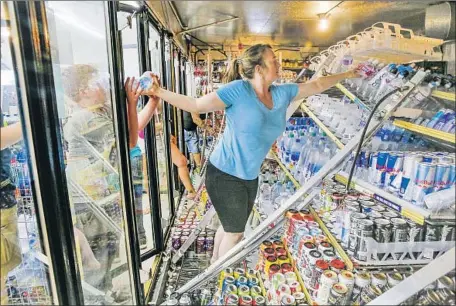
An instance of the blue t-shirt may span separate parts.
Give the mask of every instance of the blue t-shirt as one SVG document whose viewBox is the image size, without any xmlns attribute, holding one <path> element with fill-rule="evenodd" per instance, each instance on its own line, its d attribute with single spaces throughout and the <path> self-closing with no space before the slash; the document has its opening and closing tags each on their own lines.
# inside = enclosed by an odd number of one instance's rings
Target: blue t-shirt
<svg viewBox="0 0 456 306">
<path fill-rule="evenodd" d="M 293 83 L 278 85 L 272 85 L 270 89 L 272 94 L 273 108 L 269 109 L 258 99 L 252 85 L 247 80 L 238 80 L 229 83 L 217 90 L 217 95 L 226 105 L 226 126 L 221 140 L 217 145 L 210 158 L 210 162 L 218 169 L 233 176 L 246 180 L 256 179 L 260 171 L 261 165 L 273 143 L 284 130 L 286 125 L 286 112 L 289 105 L 294 99 L 298 92 L 298 85 Z"/>
</svg>

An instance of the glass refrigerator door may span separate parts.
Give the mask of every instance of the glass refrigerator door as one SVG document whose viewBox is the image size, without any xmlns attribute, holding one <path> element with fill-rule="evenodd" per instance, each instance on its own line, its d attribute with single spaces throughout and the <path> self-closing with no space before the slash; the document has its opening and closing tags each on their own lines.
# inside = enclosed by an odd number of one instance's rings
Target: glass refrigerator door
<svg viewBox="0 0 456 306">
<path fill-rule="evenodd" d="M 22 127 L 26 125 L 26 119 L 21 116 L 24 98 L 17 77 L 21 68 L 12 60 L 18 56 L 12 50 L 11 39 L 17 39 L 10 29 L 10 13 L 5 2 L 1 2 L 1 63 L 0 146 L 1 150 L 0 189 L 0 305 L 47 305 L 57 303 L 53 298 L 53 291 L 51 286 L 49 273 L 51 269 L 48 258 L 44 253 L 48 242 L 44 227 L 40 226 L 42 206 L 34 191 L 40 188 L 37 180 L 34 179 L 35 156 L 29 152 L 28 148 L 33 147 Z"/>
<path fill-rule="evenodd" d="M 132 269 L 131 249 L 128 239 L 126 219 L 127 211 L 124 200 L 127 196 L 122 187 L 125 173 L 120 173 L 120 165 L 117 147 L 119 136 L 115 134 L 119 124 L 114 119 L 115 102 L 111 87 L 117 76 L 110 75 L 112 60 L 110 47 L 111 37 L 107 28 L 108 8 L 107 3 L 83 1 L 66 2 L 50 1 L 46 3 L 55 87 L 60 118 L 62 123 L 62 133 L 67 159 L 66 174 L 70 198 L 72 205 L 72 212 L 81 277 L 83 284 L 85 304 L 138 304 Z"/>
<path fill-rule="evenodd" d="M 152 222 L 151 213 L 158 213 L 152 211 L 148 191 L 148 177 L 147 163 L 145 151 L 146 150 L 144 136 L 144 131 L 140 131 L 139 134 L 137 146 L 131 150 L 130 159 L 133 178 L 133 185 L 135 201 L 136 219 L 137 233 L 138 231 L 141 253 L 143 254 L 156 248 L 154 237 Z M 137 82 L 141 74 L 138 44 L 138 31 L 136 15 L 129 12 L 120 11 L 118 14 L 118 22 L 121 32 L 124 74 L 124 79 L 135 77 L 135 82 Z M 138 102 L 137 108 L 138 114 L 142 111 L 142 107 L 141 99 L 147 99 L 147 97 L 142 97 Z"/>
</svg>

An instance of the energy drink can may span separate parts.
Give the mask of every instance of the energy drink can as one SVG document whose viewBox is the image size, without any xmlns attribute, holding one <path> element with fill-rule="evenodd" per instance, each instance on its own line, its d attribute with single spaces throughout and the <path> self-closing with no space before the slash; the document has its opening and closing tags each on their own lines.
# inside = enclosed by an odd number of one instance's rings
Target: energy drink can
<svg viewBox="0 0 456 306">
<path fill-rule="evenodd" d="M 287 257 L 289 256 L 283 255 L 279 256 L 278 257 L 278 264 L 281 265 L 285 263 L 290 263 L 290 259 Z"/>
<path fill-rule="evenodd" d="M 292 265 L 289 263 L 284 263 L 280 265 L 281 269 L 282 274 L 283 273 L 286 273 L 292 271 L 293 269 Z"/>
<path fill-rule="evenodd" d="M 424 241 L 424 227 L 416 223 L 409 219 L 406 219 L 406 221 L 408 225 L 408 237 L 407 241 L 414 242 L 419 242 Z"/>
<path fill-rule="evenodd" d="M 379 186 L 384 186 L 385 184 L 386 171 L 387 161 L 389 154 L 388 152 L 384 151 L 380 151 L 378 152 L 376 168 L 375 184 Z"/>
<path fill-rule="evenodd" d="M 206 253 L 210 255 L 213 253 L 214 243 L 214 238 L 212 237 L 206 237 L 205 244 Z"/>
<path fill-rule="evenodd" d="M 235 279 L 239 279 L 239 277 L 244 276 L 245 278 L 245 273 L 243 268 L 236 268 L 234 271 L 234 277 Z"/>
<path fill-rule="evenodd" d="M 376 286 L 372 284 L 371 285 L 361 292 L 360 297 L 357 304 L 361 306 L 361 305 L 365 305 L 367 304 L 378 297 L 382 294 L 382 290 Z"/>
<path fill-rule="evenodd" d="M 281 269 L 281 266 L 277 264 L 272 264 L 267 271 L 265 269 L 266 274 L 267 274 L 269 279 L 271 279 L 275 274 L 280 273 Z"/>
<path fill-rule="evenodd" d="M 327 304 L 332 286 L 338 281 L 337 275 L 334 271 L 328 270 L 327 270 L 322 273 L 317 294 L 317 300 L 319 304 L 325 305 Z"/>
<path fill-rule="evenodd" d="M 223 305 L 239 305 L 239 299 L 238 295 L 234 294 L 229 294 L 225 296 Z"/>
<path fill-rule="evenodd" d="M 285 248 L 281 247 L 277 247 L 275 250 L 276 257 L 277 256 L 286 256 L 287 254 L 287 250 L 286 252 Z"/>
<path fill-rule="evenodd" d="M 406 242 L 408 238 L 409 235 L 407 222 L 403 219 L 399 218 L 393 218 L 391 219 L 392 229 L 392 242 Z M 399 253 L 394 253 L 395 258 L 398 259 L 402 256 L 403 252 Z"/>
<path fill-rule="evenodd" d="M 307 261 L 306 264 L 305 273 L 304 273 L 306 278 L 311 279 L 315 265 L 317 260 L 322 259 L 322 255 L 319 251 L 315 250 L 313 250 L 309 252 L 309 253 L 306 257 Z"/>
<path fill-rule="evenodd" d="M 181 246 L 181 242 L 180 237 L 181 239 L 180 235 L 173 235 L 172 238 L 172 246 L 174 250 L 178 250 Z"/>
<path fill-rule="evenodd" d="M 402 153 L 390 153 L 388 156 L 386 171 L 387 172 L 385 186 L 390 186 L 396 177 L 402 169 L 404 161 L 404 154 Z"/>
<path fill-rule="evenodd" d="M 376 221 L 374 220 L 379 219 L 383 218 L 382 214 L 379 212 L 375 211 L 371 211 L 368 215 L 369 216 L 367 216 L 369 220 Z"/>
<path fill-rule="evenodd" d="M 262 294 L 262 289 L 258 286 L 254 286 L 250 288 L 250 292 L 252 297 L 261 296 Z"/>
<path fill-rule="evenodd" d="M 241 286 L 243 285 L 248 287 L 248 278 L 242 275 L 236 280 L 236 284 L 237 286 Z"/>
<path fill-rule="evenodd" d="M 297 292 L 301 292 L 302 291 L 301 286 L 298 281 L 295 281 L 291 283 L 290 282 L 289 287 L 292 295 L 293 294 Z"/>
<path fill-rule="evenodd" d="M 410 181 L 414 181 L 416 175 L 416 171 L 418 164 L 418 163 L 422 161 L 422 156 L 418 154 L 409 154 L 404 157 L 404 159 L 402 173 L 401 185 L 400 188 L 400 194 L 403 196 L 410 192 L 408 191 L 411 186 L 412 188 L 412 184 L 410 184 Z M 407 197 L 406 195 L 406 199 L 412 199 Z"/>
<path fill-rule="evenodd" d="M 343 270 L 345 269 L 345 263 L 341 260 L 336 258 L 332 260 L 331 260 L 329 264 L 330 270 L 335 271 L 333 272 L 339 273 Z"/>
<path fill-rule="evenodd" d="M 417 203 L 415 204 L 421 205 L 424 200 L 424 196 L 432 192 L 433 190 L 435 178 L 436 170 L 436 165 L 431 163 L 421 162 L 418 166 L 415 179 L 415 187 L 413 191 L 412 198 L 412 202 Z"/>
<path fill-rule="evenodd" d="M 284 274 L 283 274 L 279 272 L 272 276 L 271 281 L 272 287 L 275 289 L 279 288 L 280 285 L 285 283 L 286 281 Z"/>
<path fill-rule="evenodd" d="M 222 289 L 222 295 L 225 296 L 232 294 L 236 294 L 238 293 L 236 285 L 232 284 L 228 284 L 223 288 Z"/>
<path fill-rule="evenodd" d="M 355 282 L 352 293 L 352 302 L 354 302 L 358 301 L 360 295 L 364 288 L 368 287 L 371 282 L 370 274 L 369 274 L 365 272 L 360 272 L 358 273 L 357 273 L 355 278 Z"/>
<path fill-rule="evenodd" d="M 360 220 L 365 219 L 366 219 L 366 215 L 362 213 L 352 213 L 350 217 L 350 231 L 348 245 L 348 253 L 353 255 L 355 252 L 357 247 L 358 241 L 357 237 L 358 229 L 358 224 Z"/>
<path fill-rule="evenodd" d="M 259 281 L 257 277 L 253 276 L 252 276 L 248 278 L 248 286 L 251 287 L 257 286 L 259 283 Z"/>
<path fill-rule="evenodd" d="M 318 250 L 321 252 L 324 252 L 326 250 L 333 250 L 333 249 L 332 245 L 328 242 L 326 241 L 321 242 L 318 246 Z"/>
<path fill-rule="evenodd" d="M 391 222 L 386 219 L 380 218 L 374 220 L 374 239 L 379 243 L 388 243 L 391 241 L 391 237 L 392 233 L 391 232 Z"/>
<path fill-rule="evenodd" d="M 201 254 L 205 253 L 205 246 L 206 238 L 204 237 L 198 237 L 196 243 L 196 254 Z"/>
<path fill-rule="evenodd" d="M 348 293 L 348 288 L 343 284 L 339 283 L 335 283 L 332 287 L 330 291 L 330 294 L 328 300 L 328 305 L 342 305 L 342 302 L 345 301 L 347 293 Z"/>
<path fill-rule="evenodd" d="M 359 200 L 360 204 L 362 208 L 362 213 L 369 214 L 374 206 L 375 206 L 374 202 L 369 200 L 370 201 Z"/>
<path fill-rule="evenodd" d="M 451 168 L 449 164 L 437 164 L 436 166 L 434 184 L 434 191 L 438 191 L 447 188 L 450 178 L 450 168 Z"/>
<path fill-rule="evenodd" d="M 309 285 L 311 288 L 316 289 L 318 288 L 318 283 L 320 279 L 323 272 L 329 269 L 329 265 L 328 264 L 325 260 L 320 259 L 316 261 L 315 266 L 313 270 L 310 278 Z"/>
<path fill-rule="evenodd" d="M 336 255 L 334 251 L 332 250 L 326 250 L 322 252 L 323 256 L 323 259 L 328 262 L 329 262 L 337 257 L 336 256 Z"/>
<path fill-rule="evenodd" d="M 242 306 L 251 306 L 253 305 L 253 301 L 252 297 L 247 295 L 244 295 L 239 297 L 239 305 Z"/>
<path fill-rule="evenodd" d="M 342 305 L 348 305 L 351 297 L 355 281 L 355 279 L 353 273 L 349 271 L 345 270 L 342 270 L 338 276 L 338 279 L 339 283 L 344 284 L 347 288 L 347 294 L 344 300 L 341 304 Z"/>
<path fill-rule="evenodd" d="M 381 289 L 387 285 L 387 277 L 385 273 L 373 273 L 371 277 L 372 279 L 371 283 Z"/>
<path fill-rule="evenodd" d="M 456 181 L 456 166 L 453 162 L 450 166 L 450 168 L 449 179 L 447 188 L 451 187 Z"/>
<path fill-rule="evenodd" d="M 250 288 L 246 285 L 239 285 L 238 288 L 238 296 L 246 296 L 250 295 Z"/>
<path fill-rule="evenodd" d="M 355 258 L 361 261 L 365 261 L 368 259 L 367 256 L 367 239 L 373 237 L 373 221 L 366 219 L 362 219 L 358 221 L 357 232 L 357 246 L 355 250 Z"/>
<path fill-rule="evenodd" d="M 266 304 L 266 299 L 262 296 L 255 296 L 253 299 L 253 305 L 256 306 L 265 306 Z"/>
<path fill-rule="evenodd" d="M 270 241 L 266 240 L 262 242 L 260 246 L 260 250 L 263 252 L 266 248 L 273 248 L 273 243 Z"/>
<path fill-rule="evenodd" d="M 285 305 L 289 306 L 290 305 L 295 305 L 296 303 L 295 299 L 292 295 L 288 294 L 283 294 L 281 297 L 280 301 L 280 305 Z"/>
</svg>

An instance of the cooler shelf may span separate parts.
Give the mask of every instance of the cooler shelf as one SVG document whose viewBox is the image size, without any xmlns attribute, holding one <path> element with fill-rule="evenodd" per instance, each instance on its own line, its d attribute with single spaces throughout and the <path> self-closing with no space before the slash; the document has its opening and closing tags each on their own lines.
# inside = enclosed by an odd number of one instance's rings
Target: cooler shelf
<svg viewBox="0 0 456 306">
<path fill-rule="evenodd" d="M 393 124 L 398 127 L 403 128 L 412 132 L 413 132 L 430 137 L 435 139 L 442 140 L 449 143 L 455 144 L 455 135 L 445 132 L 430 128 L 429 128 L 408 122 L 401 120 L 394 120 Z"/>
<path fill-rule="evenodd" d="M 309 210 L 313 217 L 329 240 L 345 263 L 348 270 L 353 270 L 353 264 L 349 257 L 323 222 L 315 210 L 310 206 L 308 206 Z M 301 186 L 299 183 L 282 163 L 275 152 L 272 152 L 273 156 L 288 178 L 292 181 L 296 188 L 300 188 Z"/>
<path fill-rule="evenodd" d="M 450 101 L 455 102 L 456 100 L 456 93 L 454 92 L 446 92 L 435 90 L 432 92 L 432 96 L 435 97 Z"/>
<path fill-rule="evenodd" d="M 344 145 L 328 128 L 309 108 L 303 103 L 301 105 L 302 112 L 303 111 L 309 115 L 309 116 L 326 134 L 337 146 L 340 150 L 341 149 L 345 146 Z"/>
<path fill-rule="evenodd" d="M 370 109 L 362 100 L 357 97 L 352 93 L 344 86 L 340 83 L 337 83 L 335 87 L 339 89 L 341 91 L 351 100 L 358 105 L 363 109 L 370 111 Z"/>
<path fill-rule="evenodd" d="M 454 220 L 455 215 L 450 213 L 440 214 L 431 214 L 431 212 L 423 208 L 416 206 L 409 202 L 400 198 L 364 181 L 353 178 L 351 187 L 360 192 L 369 195 L 378 201 L 408 218 L 421 225 L 424 224 L 425 219 Z M 348 179 L 348 174 L 342 171 L 335 175 L 335 179 L 342 184 L 346 184 Z"/>
</svg>

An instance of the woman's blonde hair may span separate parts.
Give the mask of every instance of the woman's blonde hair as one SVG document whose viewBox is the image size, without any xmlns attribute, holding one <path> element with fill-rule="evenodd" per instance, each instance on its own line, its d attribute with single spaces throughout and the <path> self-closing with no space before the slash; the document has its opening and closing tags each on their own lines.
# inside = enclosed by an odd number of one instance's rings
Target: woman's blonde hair
<svg viewBox="0 0 456 306">
<path fill-rule="evenodd" d="M 257 44 L 248 48 L 240 58 L 232 60 L 232 61 L 228 70 L 225 74 L 222 80 L 225 84 L 235 80 L 242 79 L 242 77 L 249 79 L 253 79 L 256 65 L 265 66 L 263 57 L 264 53 L 267 49 L 272 49 L 270 45 L 266 44 Z"/>
<path fill-rule="evenodd" d="M 90 65 L 84 64 L 76 64 L 66 68 L 62 72 L 62 83 L 65 95 L 69 98 L 75 102 L 78 102 L 80 99 L 79 95 L 81 90 L 85 90 L 94 76 L 98 75 L 98 69 Z"/>
</svg>

